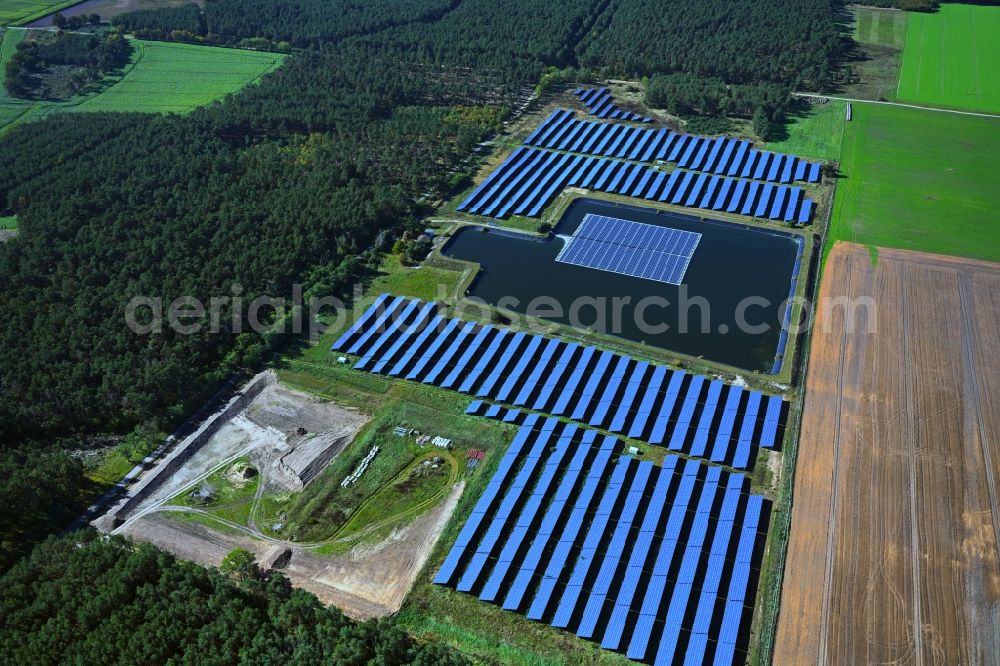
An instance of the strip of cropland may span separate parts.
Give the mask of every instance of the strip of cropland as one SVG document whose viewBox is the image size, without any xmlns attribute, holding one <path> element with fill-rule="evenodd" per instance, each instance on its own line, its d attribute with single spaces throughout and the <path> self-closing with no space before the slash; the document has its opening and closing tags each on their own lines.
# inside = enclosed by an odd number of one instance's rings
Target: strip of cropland
<svg viewBox="0 0 1000 666">
<path fill-rule="evenodd" d="M 838 183 L 829 237 L 831 244 L 839 239 L 875 246 L 923 251 L 1000 262 L 1000 244 L 995 226 L 996 212 L 1000 206 L 1000 188 L 996 187 L 996 175 L 1000 169 L 1000 119 L 977 117 L 872 104 L 854 104 L 853 120 L 846 125 L 841 162 L 841 177 Z"/>
<path fill-rule="evenodd" d="M 1000 40 L 996 39 L 1000 31 L 1000 7 L 945 4 L 934 14 L 914 13 L 909 18 L 905 45 L 903 51 L 898 96 L 900 100 L 989 112 L 1000 112 Z"/>
<path fill-rule="evenodd" d="M 54 112 L 99 112 L 106 111 L 160 113 L 184 113 L 210 103 L 257 81 L 264 75 L 280 66 L 285 56 L 275 53 L 175 43 L 140 40 L 131 40 L 134 50 L 130 63 L 121 73 L 107 77 L 66 101 L 35 101 L 11 97 L 4 88 L 0 93 L 0 132 L 13 124 L 39 119 Z M 0 43 L 0 66 L 12 56 L 18 43 L 24 39 L 28 32 L 21 30 L 5 30 Z"/>
<path fill-rule="evenodd" d="M 829 256 L 812 347 L 796 476 L 791 531 L 774 663 L 991 663 L 1000 650 L 995 611 L 1000 598 L 1000 514 L 997 481 L 1000 476 L 1000 363 L 993 347 L 1000 322 L 1000 265 L 896 250 L 882 250 L 875 268 L 863 246 L 839 243 Z M 859 305 L 852 316 L 845 307 L 823 307 L 837 297 Z"/>
<path fill-rule="evenodd" d="M 56 11 L 78 4 L 82 0 L 0 0 L 0 26 L 7 25 L 21 25 L 36 20 Z"/>
</svg>

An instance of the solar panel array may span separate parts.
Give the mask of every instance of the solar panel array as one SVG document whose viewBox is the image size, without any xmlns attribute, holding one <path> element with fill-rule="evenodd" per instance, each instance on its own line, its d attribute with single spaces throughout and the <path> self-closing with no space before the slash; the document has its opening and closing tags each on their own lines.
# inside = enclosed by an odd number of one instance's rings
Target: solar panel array
<svg viewBox="0 0 1000 666">
<path fill-rule="evenodd" d="M 708 137 L 674 132 L 667 129 L 647 129 L 623 124 L 577 120 L 571 110 L 557 109 L 523 142 L 531 146 L 645 162 L 660 160 L 675 163 L 680 167 L 718 175 L 747 178 L 787 184 L 796 181 L 819 182 L 821 177 L 820 164 L 806 161 L 792 155 L 754 149 L 751 141 L 724 137 Z"/>
<path fill-rule="evenodd" d="M 720 211 L 776 220 L 808 222 L 812 215 L 813 203 L 799 187 L 749 181 L 677 169 L 669 173 L 647 166 L 617 159 L 592 157 L 522 147 L 517 149 L 458 206 L 459 211 L 505 220 L 512 215 L 536 217 L 567 187 L 577 187 L 677 205 Z"/>
<path fill-rule="evenodd" d="M 566 418 L 739 469 L 750 468 L 756 447 L 773 448 L 780 444 L 786 411 L 783 399 L 745 389 L 588 346 L 441 316 L 436 304 L 382 294 L 332 346 L 333 351 L 359 356 L 354 368 L 455 390 L 469 395 Z"/>
<path fill-rule="evenodd" d="M 595 214 L 587 214 L 572 237 L 567 241 L 555 261 L 677 285 L 681 284 L 695 250 L 701 238 L 699 233 L 663 227 Z"/>
<path fill-rule="evenodd" d="M 597 88 L 585 87 L 574 90 L 574 94 L 578 97 L 592 115 L 605 118 L 636 122 L 651 123 L 654 119 L 619 109 L 609 91 L 604 87 Z"/>
<path fill-rule="evenodd" d="M 745 648 L 755 595 L 754 580 L 766 535 L 767 512 L 762 496 L 749 494 L 748 477 L 670 455 L 661 466 L 619 455 L 619 440 L 552 419 L 527 416 L 433 581 L 578 635 L 638 660 L 656 664 L 734 664 Z"/>
</svg>

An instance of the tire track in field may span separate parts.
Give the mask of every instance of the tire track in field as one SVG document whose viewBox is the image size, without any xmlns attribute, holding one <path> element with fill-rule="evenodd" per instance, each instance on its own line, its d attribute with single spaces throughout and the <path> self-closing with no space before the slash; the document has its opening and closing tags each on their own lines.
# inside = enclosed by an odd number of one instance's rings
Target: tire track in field
<svg viewBox="0 0 1000 666">
<path fill-rule="evenodd" d="M 970 293 L 971 285 L 971 276 L 965 271 L 960 271 L 958 276 L 963 329 L 962 329 L 963 353 L 967 367 L 967 394 L 975 413 L 979 431 L 980 446 L 984 461 L 984 472 L 987 482 L 992 522 L 994 530 L 994 547 L 997 551 L 997 557 L 1000 558 L 1000 530 L 997 491 L 987 429 L 984 418 L 978 374 L 974 356 L 972 306 Z"/>
<path fill-rule="evenodd" d="M 830 507 L 830 522 L 827 539 L 822 610 L 820 626 L 820 649 L 818 663 L 823 664 L 828 663 L 830 618 L 834 561 L 833 556 L 839 498 L 839 476 L 842 435 L 842 415 L 844 411 L 844 378 L 848 345 L 848 318 L 845 311 L 841 341 L 841 350 L 837 378 L 838 400 L 834 426 L 833 449 L 833 462 Z M 853 294 L 854 271 L 849 269 L 845 294 Z"/>
<path fill-rule="evenodd" d="M 917 447 L 914 415 L 916 410 L 913 386 L 916 376 L 912 370 L 912 353 L 910 327 L 910 306 L 907 288 L 909 282 L 907 278 L 908 268 L 904 262 L 900 264 L 902 283 L 900 291 L 903 345 L 902 346 L 903 374 L 902 378 L 905 394 L 905 423 L 904 438 L 910 442 L 908 461 L 910 530 L 911 574 L 913 590 L 913 611 L 914 663 L 918 666 L 922 666 L 924 654 L 923 643 L 923 627 L 921 613 L 922 588 L 920 558 L 920 538 L 918 526 L 917 503 L 918 493 L 916 480 L 917 472 Z"/>
</svg>

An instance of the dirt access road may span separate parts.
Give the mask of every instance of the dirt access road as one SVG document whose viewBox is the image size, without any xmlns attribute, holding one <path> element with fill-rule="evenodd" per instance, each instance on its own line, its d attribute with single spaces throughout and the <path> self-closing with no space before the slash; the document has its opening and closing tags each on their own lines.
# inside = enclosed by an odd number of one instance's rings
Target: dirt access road
<svg viewBox="0 0 1000 666">
<path fill-rule="evenodd" d="M 792 524 L 774 659 L 774 664 L 1000 664 L 1000 513 L 997 508 L 1000 475 L 1000 265 L 894 250 L 880 250 L 876 269 L 867 250 L 859 245 L 837 244 L 828 259 L 813 342 L 793 500 Z M 824 312 L 823 297 L 873 298 L 867 316 L 861 308 L 851 326 L 843 307 Z"/>
</svg>

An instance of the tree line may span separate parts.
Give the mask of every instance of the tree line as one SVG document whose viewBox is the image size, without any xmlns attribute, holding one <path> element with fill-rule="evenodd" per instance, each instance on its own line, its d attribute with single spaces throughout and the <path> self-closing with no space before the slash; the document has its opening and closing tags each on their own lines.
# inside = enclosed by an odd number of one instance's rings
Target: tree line
<svg viewBox="0 0 1000 666">
<path fill-rule="evenodd" d="M 440 644 L 418 644 L 388 621 L 352 622 L 335 608 L 324 607 L 312 594 L 291 588 L 287 579 L 277 573 L 261 573 L 237 554 L 228 561 L 230 574 L 175 560 L 173 556 L 148 545 L 136 544 L 118 537 L 107 539 L 86 531 L 66 539 L 49 539 L 0 577 L 0 661 L 9 664 L 95 663 L 104 664 L 303 664 L 457 666 L 468 660 Z"/>
</svg>

